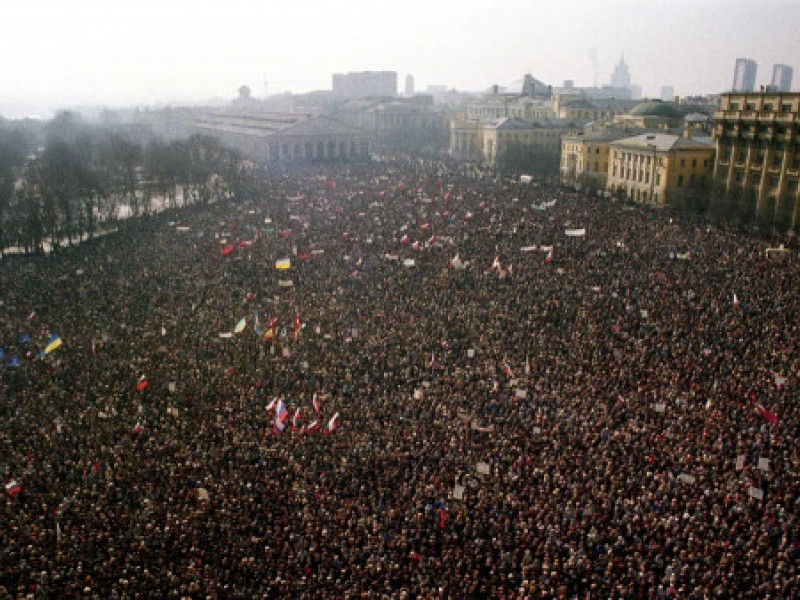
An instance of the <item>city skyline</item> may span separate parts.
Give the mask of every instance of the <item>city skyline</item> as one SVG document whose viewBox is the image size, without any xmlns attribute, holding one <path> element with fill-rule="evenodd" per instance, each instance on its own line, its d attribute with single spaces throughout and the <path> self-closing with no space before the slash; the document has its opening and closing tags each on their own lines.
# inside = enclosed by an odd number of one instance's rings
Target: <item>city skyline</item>
<svg viewBox="0 0 800 600">
<path fill-rule="evenodd" d="M 659 97 L 661 86 L 672 86 L 678 96 L 728 92 L 736 58 L 752 58 L 759 66 L 757 85 L 768 84 L 773 63 L 799 67 L 800 43 L 794 28 L 800 20 L 800 3 L 777 1 L 719 1 L 658 3 L 617 0 L 601 3 L 579 0 L 543 4 L 512 0 L 499 4 L 477 0 L 392 3 L 380 4 L 358 0 L 332 5 L 303 0 L 278 5 L 237 0 L 228 3 L 175 1 L 170 3 L 85 0 L 71 4 L 37 0 L 8 7 L 5 22 L 11 25 L 0 42 L 0 63 L 5 82 L 0 93 L 0 116 L 16 118 L 26 111 L 48 113 L 72 106 L 104 105 L 113 107 L 175 104 L 234 98 L 240 85 L 248 85 L 256 97 L 287 91 L 298 93 L 332 89 L 332 74 L 368 70 L 397 72 L 399 82 L 411 73 L 418 93 L 433 84 L 471 93 L 509 84 L 527 73 L 556 88 L 571 79 L 579 87 L 609 84 L 615 66 L 623 54 L 630 71 L 631 83 L 642 87 L 644 97 Z"/>
</svg>

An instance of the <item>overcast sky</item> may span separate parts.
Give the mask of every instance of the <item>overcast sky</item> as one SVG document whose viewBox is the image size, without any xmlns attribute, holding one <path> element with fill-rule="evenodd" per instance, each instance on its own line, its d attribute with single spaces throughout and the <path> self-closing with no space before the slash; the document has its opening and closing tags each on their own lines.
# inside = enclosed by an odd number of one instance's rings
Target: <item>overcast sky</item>
<svg viewBox="0 0 800 600">
<path fill-rule="evenodd" d="M 800 0 L 339 0 L 130 0 L 8 0 L 2 12 L 3 31 L 0 37 L 0 113 L 8 117 L 21 104 L 43 111 L 80 104 L 117 106 L 200 101 L 213 98 L 233 99 L 240 84 L 249 85 L 256 96 L 288 90 L 299 92 L 331 88 L 331 73 L 366 70 L 397 70 L 401 92 L 406 73 L 414 74 L 418 92 L 433 84 L 472 92 L 513 82 L 527 72 L 554 87 L 571 78 L 580 87 L 608 83 L 615 64 L 623 52 L 634 84 L 642 85 L 644 96 L 658 96 L 661 85 L 672 85 L 678 95 L 721 92 L 731 87 L 735 58 L 748 56 L 759 64 L 757 84 L 769 83 L 773 63 L 787 63 L 795 69 L 794 90 L 800 82 Z"/>
</svg>

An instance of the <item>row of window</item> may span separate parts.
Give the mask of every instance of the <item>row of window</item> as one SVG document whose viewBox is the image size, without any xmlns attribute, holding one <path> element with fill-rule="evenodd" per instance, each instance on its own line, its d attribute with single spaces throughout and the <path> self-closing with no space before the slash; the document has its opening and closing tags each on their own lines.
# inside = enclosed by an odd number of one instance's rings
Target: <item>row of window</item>
<svg viewBox="0 0 800 600">
<path fill-rule="evenodd" d="M 794 112 L 795 110 L 792 104 L 788 103 L 782 103 L 779 107 L 779 113 L 787 113 Z M 774 112 L 774 105 L 771 103 L 764 103 L 760 109 L 763 112 Z M 754 111 L 759 110 L 756 104 L 748 102 L 744 104 L 744 111 Z M 730 102 L 729 106 L 729 110 L 739 110 L 741 105 L 737 102 Z"/>
<path fill-rule="evenodd" d="M 349 145 L 344 141 L 338 142 L 338 154 L 337 151 L 337 143 L 334 141 L 318 141 L 315 146 L 312 142 L 298 143 L 294 143 L 291 147 L 289 143 L 278 144 L 274 143 L 269 145 L 268 150 L 270 160 L 290 159 L 313 158 L 324 158 L 357 156 L 359 153 L 359 147 L 355 141 L 350 141 Z M 360 146 L 360 153 L 363 155 L 367 153 L 367 142 L 362 142 Z"/>
</svg>

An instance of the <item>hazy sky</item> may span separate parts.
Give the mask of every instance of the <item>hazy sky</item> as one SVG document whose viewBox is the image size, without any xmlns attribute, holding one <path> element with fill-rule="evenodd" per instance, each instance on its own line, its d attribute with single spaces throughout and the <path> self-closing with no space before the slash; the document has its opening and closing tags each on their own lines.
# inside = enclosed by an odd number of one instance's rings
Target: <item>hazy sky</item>
<svg viewBox="0 0 800 600">
<path fill-rule="evenodd" d="M 678 95 L 726 91 L 731 85 L 735 58 L 750 57 L 759 64 L 757 84 L 769 83 L 773 63 L 783 62 L 796 69 L 794 89 L 800 84 L 800 0 L 391 0 L 229 0 L 224 2 L 204 0 L 9 0 L 2 11 L 3 31 L 0 37 L 0 114 L 10 116 L 14 106 L 26 104 L 43 110 L 80 104 L 127 105 L 183 102 L 235 97 L 239 85 L 248 84 L 255 96 L 287 90 L 299 92 L 331 88 L 331 73 L 364 70 L 398 71 L 400 92 L 407 72 L 414 75 L 418 92 L 429 85 L 441 85 L 476 92 L 495 83 L 506 85 L 528 72 L 544 82 L 558 86 L 567 78 L 582 86 L 608 83 L 614 66 L 623 52 L 634 82 L 642 86 L 644 95 L 657 96 L 661 85 L 673 85 Z"/>
</svg>

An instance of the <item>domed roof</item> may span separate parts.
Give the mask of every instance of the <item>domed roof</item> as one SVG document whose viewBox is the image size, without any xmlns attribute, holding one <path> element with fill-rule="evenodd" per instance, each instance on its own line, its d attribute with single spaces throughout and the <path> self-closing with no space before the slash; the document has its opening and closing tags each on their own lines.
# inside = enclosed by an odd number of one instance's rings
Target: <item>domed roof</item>
<svg viewBox="0 0 800 600">
<path fill-rule="evenodd" d="M 659 100 L 652 100 L 643 102 L 630 111 L 630 114 L 640 116 L 648 116 L 675 119 L 681 119 L 683 115 L 680 109 L 673 102 L 666 102 Z"/>
</svg>

